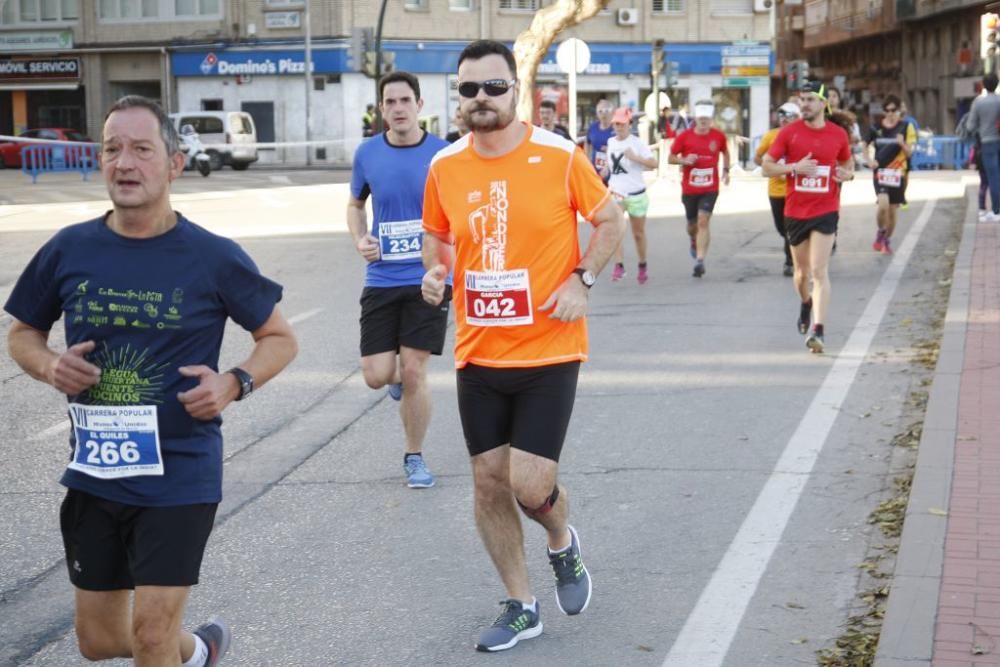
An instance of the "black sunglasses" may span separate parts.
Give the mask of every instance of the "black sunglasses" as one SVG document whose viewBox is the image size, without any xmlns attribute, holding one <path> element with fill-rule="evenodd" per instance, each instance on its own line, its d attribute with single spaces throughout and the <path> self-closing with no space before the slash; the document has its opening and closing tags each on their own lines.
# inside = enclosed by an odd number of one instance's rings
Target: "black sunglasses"
<svg viewBox="0 0 1000 667">
<path fill-rule="evenodd" d="M 898 111 L 898 108 L 894 107 L 885 107 L 884 110 L 887 113 L 894 113 Z"/>
<path fill-rule="evenodd" d="M 481 82 L 468 81 L 460 83 L 458 87 L 458 91 L 461 96 L 467 98 L 472 98 L 476 97 L 481 89 L 490 97 L 496 97 L 504 95 L 516 83 L 516 79 L 507 80 L 501 79 L 494 79 Z"/>
</svg>

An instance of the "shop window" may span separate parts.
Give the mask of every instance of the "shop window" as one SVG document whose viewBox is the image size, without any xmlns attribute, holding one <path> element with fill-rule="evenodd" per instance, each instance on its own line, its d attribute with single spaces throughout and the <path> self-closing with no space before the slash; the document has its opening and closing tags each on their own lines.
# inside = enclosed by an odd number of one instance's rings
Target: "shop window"
<svg viewBox="0 0 1000 667">
<path fill-rule="evenodd" d="M 685 10 L 685 0 L 653 0 L 653 13 L 683 13 Z"/>
<path fill-rule="evenodd" d="M 30 23 L 72 21 L 78 19 L 78 0 L 5 0 L 0 0 L 0 25 L 12 25 L 22 23 Z"/>
</svg>

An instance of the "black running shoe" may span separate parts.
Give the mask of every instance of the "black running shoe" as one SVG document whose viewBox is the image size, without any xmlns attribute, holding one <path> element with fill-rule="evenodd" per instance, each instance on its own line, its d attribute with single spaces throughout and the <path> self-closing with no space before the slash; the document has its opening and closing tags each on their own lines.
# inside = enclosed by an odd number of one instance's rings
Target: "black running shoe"
<svg viewBox="0 0 1000 667">
<path fill-rule="evenodd" d="M 800 307 L 800 313 L 797 322 L 798 332 L 803 335 L 808 334 L 811 318 L 811 310 L 812 306 L 811 303 L 803 303 Z"/>
<path fill-rule="evenodd" d="M 695 263 L 692 276 L 698 278 L 702 277 L 705 273 L 705 267 L 703 261 L 699 261 Z"/>
</svg>

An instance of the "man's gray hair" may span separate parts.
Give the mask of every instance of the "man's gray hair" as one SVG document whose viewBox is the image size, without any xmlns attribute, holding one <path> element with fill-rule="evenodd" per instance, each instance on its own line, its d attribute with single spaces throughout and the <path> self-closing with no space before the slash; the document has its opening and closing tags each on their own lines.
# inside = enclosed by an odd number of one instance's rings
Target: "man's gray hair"
<svg viewBox="0 0 1000 667">
<path fill-rule="evenodd" d="M 158 120 L 160 127 L 160 135 L 166 148 L 168 156 L 172 156 L 180 150 L 181 141 L 173 122 L 158 102 L 150 98 L 137 95 L 127 95 L 116 101 L 107 112 L 104 118 L 105 123 L 112 113 L 122 110 L 136 108 L 142 108 L 151 112 Z"/>
</svg>

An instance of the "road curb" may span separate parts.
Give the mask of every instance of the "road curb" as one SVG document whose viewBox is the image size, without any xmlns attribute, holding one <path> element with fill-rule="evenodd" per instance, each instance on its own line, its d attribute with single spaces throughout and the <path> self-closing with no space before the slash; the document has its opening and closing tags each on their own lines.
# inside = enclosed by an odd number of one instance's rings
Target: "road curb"
<svg viewBox="0 0 1000 667">
<path fill-rule="evenodd" d="M 938 359 L 928 401 L 923 430 L 891 588 L 876 654 L 875 667 L 893 667 L 931 665 L 943 567 L 944 551 L 957 432 L 959 388 L 963 366 L 969 308 L 972 260 L 976 237 L 977 211 L 974 189 L 966 187 L 966 208 L 959 251 L 956 260 Z"/>
</svg>

